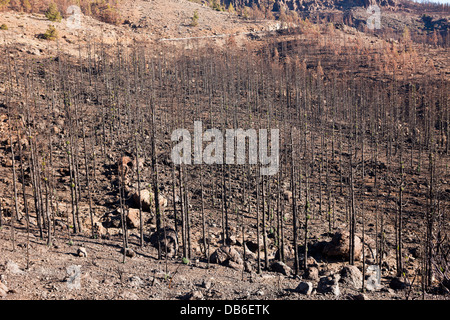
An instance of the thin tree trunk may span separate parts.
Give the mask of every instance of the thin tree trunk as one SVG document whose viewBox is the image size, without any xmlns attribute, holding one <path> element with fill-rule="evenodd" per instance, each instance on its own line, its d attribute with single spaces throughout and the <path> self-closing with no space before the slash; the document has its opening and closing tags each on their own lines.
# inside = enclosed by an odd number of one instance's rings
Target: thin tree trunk
<svg viewBox="0 0 450 320">
<path fill-rule="evenodd" d="M 294 257 L 294 272 L 297 276 L 299 272 L 299 260 L 297 240 L 298 238 L 297 215 L 297 200 L 295 182 L 295 169 L 293 142 L 293 136 L 291 132 L 291 142 L 290 140 L 291 148 L 291 188 L 292 196 L 293 230 L 293 235 Z"/>
</svg>

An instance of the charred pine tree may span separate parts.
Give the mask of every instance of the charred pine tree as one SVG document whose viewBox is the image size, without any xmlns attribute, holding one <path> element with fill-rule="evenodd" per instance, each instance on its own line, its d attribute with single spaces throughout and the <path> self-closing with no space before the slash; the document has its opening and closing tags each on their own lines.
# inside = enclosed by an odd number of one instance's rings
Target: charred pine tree
<svg viewBox="0 0 450 320">
<path fill-rule="evenodd" d="M 280 161 L 280 166 L 277 178 L 277 203 L 276 208 L 277 212 L 276 217 L 277 215 L 277 235 L 278 247 L 279 257 L 280 261 L 285 262 L 285 258 L 284 235 L 284 217 L 283 210 L 282 191 L 282 161 Z"/>
<path fill-rule="evenodd" d="M 201 208 L 202 228 L 202 243 L 203 243 L 205 259 L 207 259 L 208 263 L 208 267 L 209 265 L 209 246 L 206 244 L 209 243 L 209 238 L 207 238 L 207 234 L 206 230 L 207 226 L 205 214 L 204 201 L 204 193 L 203 172 L 203 166 L 204 165 L 200 164 L 200 183 L 201 203 Z"/>
<path fill-rule="evenodd" d="M 187 248 L 187 258 L 190 259 L 191 257 L 191 222 L 189 198 L 189 191 L 187 181 L 187 173 L 185 173 L 184 176 L 184 199 L 185 207 L 184 205 L 185 213 L 186 234 Z"/>
<path fill-rule="evenodd" d="M 155 111 L 156 112 L 154 104 L 152 107 L 151 121 L 152 135 L 151 148 L 152 150 L 151 155 L 151 159 L 153 178 L 153 188 L 155 207 L 155 211 L 157 231 L 158 237 L 159 237 L 162 231 L 161 227 L 162 221 L 162 215 L 160 206 L 159 195 L 159 189 L 158 170 L 156 148 L 156 125 L 155 121 L 156 117 Z M 158 259 L 160 260 L 162 257 L 162 253 L 161 248 L 160 241 L 158 241 Z"/>
<path fill-rule="evenodd" d="M 125 263 L 127 250 L 128 246 L 127 227 L 127 215 L 125 201 L 125 190 L 124 185 L 125 181 L 124 172 L 126 170 L 119 170 L 122 171 L 118 174 L 120 175 L 119 180 L 119 197 L 120 211 L 120 215 L 122 231 L 123 258 L 122 263 Z"/>
<path fill-rule="evenodd" d="M 186 229 L 186 225 L 185 206 L 184 185 L 183 180 L 184 182 L 183 173 L 183 164 L 180 164 L 178 170 L 179 168 L 179 181 L 180 203 L 181 225 L 181 234 L 183 250 L 183 257 L 187 257 L 187 246 Z"/>
<path fill-rule="evenodd" d="M 290 148 L 291 156 L 291 187 L 292 197 L 293 231 L 293 235 L 294 257 L 294 271 L 295 275 L 298 275 L 299 269 L 299 259 L 297 239 L 298 239 L 297 213 L 297 203 L 295 171 L 294 149 L 293 136 L 292 131 L 291 134 Z"/>
<path fill-rule="evenodd" d="M 137 189 L 138 195 L 139 208 L 139 212 L 140 230 L 139 228 L 140 236 L 140 246 L 143 247 L 144 243 L 144 227 L 143 214 L 141 196 L 141 181 L 140 183 L 141 178 L 140 165 L 139 166 L 140 161 L 139 154 L 138 139 L 138 135 L 136 131 L 135 136 L 135 153 L 136 171 L 137 181 L 138 179 L 137 185 L 138 191 Z"/>
<path fill-rule="evenodd" d="M 94 216 L 92 200 L 92 193 L 91 186 L 90 173 L 88 159 L 88 151 L 86 143 L 86 137 L 84 121 L 82 119 L 82 137 L 83 141 L 84 157 L 85 170 L 86 180 L 86 185 L 88 197 L 89 213 L 91 225 L 91 234 L 92 238 L 95 238 L 96 236 L 94 228 Z"/>
<path fill-rule="evenodd" d="M 260 190 L 259 192 L 260 186 L 260 169 L 261 168 L 257 167 L 256 178 L 256 229 L 257 252 L 257 273 L 261 275 L 261 255 L 260 250 L 261 246 L 260 235 Z"/>
<path fill-rule="evenodd" d="M 402 276 L 403 272 L 403 261 L 402 257 L 403 245 L 402 234 L 403 230 L 403 208 L 404 204 L 403 201 L 403 195 L 405 184 L 405 178 L 403 156 L 403 150 L 401 145 L 400 148 L 400 182 L 398 188 L 399 188 L 398 195 L 399 193 L 398 204 L 398 213 L 396 221 L 397 227 L 396 231 L 397 233 L 396 240 L 397 238 L 396 252 L 397 272 L 397 276 Z"/>
<path fill-rule="evenodd" d="M 176 185 L 175 166 L 172 160 L 171 162 L 171 166 L 172 182 L 171 187 L 172 185 L 172 198 L 174 217 L 174 226 L 175 232 L 178 236 L 178 216 L 177 207 L 176 202 L 177 204 L 176 189 Z M 181 193 L 180 196 L 181 198 Z"/>
<path fill-rule="evenodd" d="M 355 249 L 356 215 L 355 193 L 354 186 L 354 172 L 351 158 L 352 156 L 351 154 L 350 157 L 350 201 L 351 205 L 350 210 L 350 220 L 349 227 L 350 225 L 349 258 L 349 263 L 354 266 L 355 258 Z"/>
<path fill-rule="evenodd" d="M 10 223 L 11 230 L 11 234 L 12 248 L 14 252 L 15 250 L 15 221 L 16 219 L 19 215 L 18 203 L 17 186 L 16 177 L 15 160 L 14 143 L 12 139 L 12 134 L 10 135 L 11 157 L 12 161 L 13 181 L 14 203 L 14 210 L 12 211 Z M 18 137 L 18 142 L 20 145 L 20 140 Z M 9 116 L 11 117 L 11 113 Z"/>
<path fill-rule="evenodd" d="M 263 241 L 264 261 L 264 265 L 266 270 L 268 270 L 268 260 L 267 241 L 266 220 L 266 197 L 265 176 L 263 176 L 261 180 L 262 180 L 262 187 L 261 185 L 262 193 L 262 225 Z"/>
<path fill-rule="evenodd" d="M 30 219 L 28 205 L 28 201 L 26 195 L 26 190 L 25 175 L 24 171 L 23 154 L 23 150 L 22 145 L 19 140 L 19 156 L 20 172 L 22 183 L 22 195 L 26 220 L 27 240 L 26 248 L 26 252 L 27 270 L 29 267 L 29 255 L 30 235 Z M 1 226 L 1 200 L 0 202 L 0 228 Z"/>
<path fill-rule="evenodd" d="M 435 156 L 430 149 L 429 156 L 429 179 L 428 202 L 426 216 L 425 215 L 426 221 L 425 220 L 426 230 L 425 253 L 425 272 L 426 286 L 427 288 L 431 287 L 432 283 L 433 275 L 433 239 L 434 235 L 433 231 L 434 227 L 435 207 L 435 192 L 434 188 L 435 184 Z"/>
<path fill-rule="evenodd" d="M 310 194 L 309 185 L 309 175 L 306 169 L 305 170 L 306 185 L 305 188 L 305 200 L 304 215 L 305 219 L 304 226 L 304 252 L 303 267 L 305 271 L 307 269 L 308 251 L 308 246 L 309 224 L 309 220 L 311 219 L 310 214 L 310 197 L 309 192 Z"/>
</svg>

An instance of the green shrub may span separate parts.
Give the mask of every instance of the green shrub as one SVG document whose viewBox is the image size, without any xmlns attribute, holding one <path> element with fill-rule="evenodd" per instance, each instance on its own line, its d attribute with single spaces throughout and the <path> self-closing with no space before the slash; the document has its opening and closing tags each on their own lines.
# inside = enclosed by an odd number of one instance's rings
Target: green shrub
<svg viewBox="0 0 450 320">
<path fill-rule="evenodd" d="M 2 24 L 0 27 L 0 30 L 8 30 L 8 26 L 6 24 Z"/>
<path fill-rule="evenodd" d="M 25 12 L 29 12 L 28 13 L 32 11 L 32 6 L 29 0 L 23 0 L 22 3 L 22 8 Z"/>
<path fill-rule="evenodd" d="M 106 8 L 102 10 L 100 17 L 100 20 L 106 23 L 114 24 L 115 25 L 119 25 L 122 21 L 121 17 L 117 9 L 107 4 Z"/>
<path fill-rule="evenodd" d="M 227 10 L 229 13 L 235 13 L 235 10 L 232 4 L 233 3 L 230 3 Z"/>
<path fill-rule="evenodd" d="M 210 7 L 215 10 L 218 11 L 224 11 L 224 9 L 221 4 L 220 1 L 216 0 L 210 0 Z"/>
<path fill-rule="evenodd" d="M 192 20 L 190 26 L 194 26 L 194 27 L 198 25 L 198 21 L 199 17 L 197 10 L 195 10 L 192 18 L 190 19 Z"/>
<path fill-rule="evenodd" d="M 58 37 L 58 32 L 56 28 L 54 26 L 50 25 L 46 32 L 42 35 L 42 38 L 48 40 L 53 41 L 57 39 Z"/>
<path fill-rule="evenodd" d="M 121 24 L 123 20 L 118 10 L 117 6 L 112 5 L 105 1 L 100 1 L 96 2 L 89 3 L 89 6 L 82 8 L 86 14 L 91 15 L 103 22 L 112 24 L 117 25 Z"/>
<path fill-rule="evenodd" d="M 51 21 L 56 22 L 61 22 L 62 18 L 62 17 L 55 3 L 51 3 L 49 6 L 49 7 L 45 13 L 46 18 Z"/>
<path fill-rule="evenodd" d="M 10 2 L 10 0 L 0 0 L 0 9 L 1 9 L 8 6 Z"/>
</svg>

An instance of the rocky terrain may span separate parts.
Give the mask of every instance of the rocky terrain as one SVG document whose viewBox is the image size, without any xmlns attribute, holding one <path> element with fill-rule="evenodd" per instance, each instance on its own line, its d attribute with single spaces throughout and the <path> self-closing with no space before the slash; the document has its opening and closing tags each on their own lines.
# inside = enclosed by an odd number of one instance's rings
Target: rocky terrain
<svg viewBox="0 0 450 320">
<path fill-rule="evenodd" d="M 250 299 L 261 300 L 302 300 L 306 299 L 317 300 L 360 300 L 423 299 L 421 293 L 416 289 L 409 288 L 409 284 L 383 272 L 381 283 L 377 284 L 375 271 L 366 271 L 365 292 L 361 292 L 362 280 L 361 263 L 352 266 L 344 262 L 317 261 L 313 258 L 309 259 L 307 272 L 299 278 L 293 276 L 291 268 L 280 262 L 273 262 L 271 271 L 265 271 L 259 275 L 254 272 L 242 272 L 242 245 L 232 246 L 230 252 L 218 251 L 217 260 L 208 265 L 201 257 L 185 263 L 180 258 L 157 261 L 157 248 L 147 245 L 142 248 L 137 245 L 132 245 L 133 251 L 123 264 L 119 237 L 108 239 L 91 239 L 86 236 L 71 236 L 60 230 L 51 247 L 31 233 L 29 240 L 22 224 L 16 236 L 16 248 L 12 250 L 9 227 L 3 227 L 0 232 L 1 253 L 0 268 L 0 295 L 2 299 L 60 300 L 75 299 L 115 300 L 154 299 L 158 300 L 175 299 L 209 299 L 232 300 Z M 425 299 L 446 299 L 443 295 L 426 293 Z M 26 257 L 28 253 L 30 257 L 28 263 Z"/>
</svg>

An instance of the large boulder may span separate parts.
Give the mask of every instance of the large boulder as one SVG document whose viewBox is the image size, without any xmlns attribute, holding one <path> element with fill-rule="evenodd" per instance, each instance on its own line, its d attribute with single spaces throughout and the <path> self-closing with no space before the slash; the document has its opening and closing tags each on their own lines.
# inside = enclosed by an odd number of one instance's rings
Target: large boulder
<svg viewBox="0 0 450 320">
<path fill-rule="evenodd" d="M 257 254 L 255 253 L 250 250 L 245 246 L 245 250 L 244 249 L 243 247 L 236 247 L 236 249 L 241 255 L 241 256 L 244 260 L 251 261 L 256 261 L 257 259 Z M 245 253 L 243 252 L 245 251 Z"/>
<path fill-rule="evenodd" d="M 178 242 L 177 235 L 174 229 L 166 226 L 166 227 L 160 229 L 160 230 L 153 233 L 150 238 L 150 241 L 154 247 L 158 248 L 160 245 L 163 256 L 165 256 L 167 251 L 167 258 L 171 258 L 175 256 L 178 250 Z"/>
<path fill-rule="evenodd" d="M 260 240 L 259 248 L 258 249 L 258 244 L 256 239 L 254 240 L 249 240 L 245 241 L 245 245 L 247 249 L 254 253 L 257 253 L 258 251 L 263 249 L 263 240 L 261 237 Z"/>
<path fill-rule="evenodd" d="M 282 273 L 283 275 L 290 276 L 292 273 L 292 269 L 284 263 L 280 261 L 274 261 L 271 265 L 271 270 L 275 272 Z"/>
<path fill-rule="evenodd" d="M 101 222 L 97 221 L 99 222 L 94 222 L 94 233 L 99 236 L 101 237 L 106 235 L 107 233 L 106 229 Z"/>
<path fill-rule="evenodd" d="M 306 265 L 307 269 L 309 267 L 314 267 L 318 268 L 319 266 L 319 265 L 314 257 L 310 256 L 307 257 Z M 302 256 L 299 260 L 300 266 L 303 266 L 305 261 L 304 260 L 304 256 Z"/>
<path fill-rule="evenodd" d="M 362 273 L 356 266 L 352 265 L 345 265 L 341 270 L 340 274 L 341 278 L 340 277 L 340 282 L 350 286 L 354 288 L 355 289 L 360 289 L 362 286 Z"/>
<path fill-rule="evenodd" d="M 390 288 L 391 288 L 395 290 L 402 290 L 407 288 L 408 286 L 408 284 L 400 279 L 399 277 L 396 277 L 392 278 L 389 284 Z"/>
<path fill-rule="evenodd" d="M 120 214 L 109 214 L 104 218 L 104 222 L 101 224 L 106 228 L 120 228 L 121 226 L 121 218 Z M 119 212 L 121 211 L 119 210 L 118 210 Z"/>
<path fill-rule="evenodd" d="M 303 281 L 302 282 L 301 281 L 297 287 L 296 287 L 295 291 L 300 293 L 301 294 L 307 295 L 311 295 L 311 294 L 313 290 L 313 286 L 311 282 Z"/>
<path fill-rule="evenodd" d="M 133 167 L 133 163 L 131 158 L 127 156 L 123 156 L 118 159 L 117 164 L 118 171 L 117 173 L 119 177 L 123 177 L 127 176 L 128 172 L 130 172 L 131 171 Z"/>
<path fill-rule="evenodd" d="M 350 237 L 349 232 L 341 231 L 337 231 L 334 235 L 331 241 L 326 244 L 323 249 L 323 255 L 331 258 L 343 260 L 345 259 L 349 259 L 350 253 Z M 355 235 L 355 242 L 354 246 L 355 260 L 360 260 L 362 251 L 362 243 L 360 238 Z"/>
<path fill-rule="evenodd" d="M 237 265 L 243 265 L 243 261 L 240 254 L 239 253 L 235 248 L 228 246 L 222 246 L 210 255 L 210 262 L 234 267 Z"/>
<path fill-rule="evenodd" d="M 140 228 L 140 216 L 139 209 L 132 208 L 128 208 L 126 211 L 126 216 L 124 217 L 126 222 L 127 228 L 131 229 Z M 104 221 L 102 225 L 107 228 L 122 228 L 121 217 L 121 213 L 122 211 L 119 207 L 116 211 L 105 216 Z M 144 216 L 144 222 L 145 220 L 145 212 L 141 212 Z M 97 227 L 100 228 L 100 226 Z"/>
<path fill-rule="evenodd" d="M 319 270 L 317 267 L 313 266 L 309 266 L 305 271 L 305 272 L 302 278 L 310 280 L 317 281 L 319 280 Z"/>
<path fill-rule="evenodd" d="M 331 293 L 335 295 L 335 296 L 339 296 L 340 294 L 339 283 L 340 277 L 337 273 L 336 275 L 325 277 L 320 278 L 317 289 L 317 292 L 325 294 L 327 293 Z"/>
<path fill-rule="evenodd" d="M 292 251 L 293 251 L 289 246 L 285 246 L 284 249 L 284 258 L 290 258 L 292 255 Z M 277 260 L 282 260 L 280 254 L 281 252 L 281 248 L 280 248 L 275 252 L 274 259 Z"/>
<path fill-rule="evenodd" d="M 127 227 L 131 229 L 140 227 L 140 216 L 139 209 L 137 209 L 129 208 L 127 214 L 126 219 L 127 223 Z"/>
<path fill-rule="evenodd" d="M 145 189 L 142 189 L 140 193 L 140 199 L 139 196 L 139 192 L 135 191 L 132 195 L 132 198 L 136 207 L 139 207 L 139 201 L 141 201 L 142 207 L 143 210 L 147 211 L 151 211 L 151 209 L 153 205 L 153 195 L 149 190 Z"/>
<path fill-rule="evenodd" d="M 131 258 L 135 257 L 136 253 L 133 249 L 129 248 L 125 248 L 125 255 L 130 258 Z M 120 252 L 122 255 L 124 252 L 123 247 Z"/>
<path fill-rule="evenodd" d="M 287 190 L 283 192 L 284 199 L 290 203 L 292 202 L 292 192 Z"/>
<path fill-rule="evenodd" d="M 138 165 L 139 167 L 139 171 L 142 171 L 144 167 L 144 159 L 140 158 L 138 162 L 137 159 L 131 159 L 131 158 L 127 156 L 123 156 L 118 159 L 117 164 L 117 169 L 118 169 L 117 173 L 119 177 L 122 177 L 122 175 L 125 177 L 133 172 L 135 172 L 137 168 Z"/>
<path fill-rule="evenodd" d="M 82 257 L 87 257 L 88 255 L 86 249 L 83 247 L 79 247 L 81 248 L 78 248 L 77 252 L 77 256 Z"/>
<path fill-rule="evenodd" d="M 142 205 L 142 209 L 145 211 L 150 212 L 154 210 L 154 194 L 148 190 L 146 189 L 142 189 L 140 193 L 140 198 Z M 139 209 L 139 192 L 137 191 L 132 191 L 132 193 L 131 197 L 133 200 L 134 206 L 138 207 Z M 167 199 L 161 195 L 159 195 L 159 203 L 161 210 L 167 207 Z"/>
<path fill-rule="evenodd" d="M 364 294 L 361 293 L 359 294 L 350 295 L 349 298 L 353 300 L 360 301 L 371 300 Z"/>
<path fill-rule="evenodd" d="M 0 298 L 4 297 L 6 296 L 8 292 L 8 288 L 1 282 L 0 283 Z"/>
</svg>

